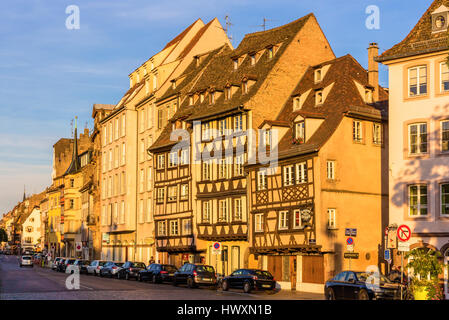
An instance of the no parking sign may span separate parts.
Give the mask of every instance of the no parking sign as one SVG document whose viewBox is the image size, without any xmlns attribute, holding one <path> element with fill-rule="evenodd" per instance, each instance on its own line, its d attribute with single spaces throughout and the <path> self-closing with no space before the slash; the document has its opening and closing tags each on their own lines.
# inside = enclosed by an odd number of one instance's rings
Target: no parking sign
<svg viewBox="0 0 449 320">
<path fill-rule="evenodd" d="M 217 242 L 215 242 L 212 246 L 212 254 L 221 254 L 221 247 L 222 249 L 221 243 Z"/>
</svg>

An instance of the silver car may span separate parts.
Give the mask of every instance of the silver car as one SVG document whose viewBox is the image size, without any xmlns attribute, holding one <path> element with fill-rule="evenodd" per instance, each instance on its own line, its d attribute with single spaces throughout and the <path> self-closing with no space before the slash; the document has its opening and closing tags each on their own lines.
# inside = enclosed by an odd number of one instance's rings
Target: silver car
<svg viewBox="0 0 449 320">
<path fill-rule="evenodd" d="M 96 275 L 100 275 L 100 271 L 102 268 L 106 263 L 106 261 L 100 260 L 93 260 L 89 266 L 87 266 L 87 273 L 88 275 L 92 274 L 98 276 Z"/>
<path fill-rule="evenodd" d="M 23 255 L 25 256 L 21 256 L 19 264 L 21 268 L 22 267 L 25 266 L 29 266 L 33 267 L 33 263 L 32 258 L 30 255 Z"/>
</svg>

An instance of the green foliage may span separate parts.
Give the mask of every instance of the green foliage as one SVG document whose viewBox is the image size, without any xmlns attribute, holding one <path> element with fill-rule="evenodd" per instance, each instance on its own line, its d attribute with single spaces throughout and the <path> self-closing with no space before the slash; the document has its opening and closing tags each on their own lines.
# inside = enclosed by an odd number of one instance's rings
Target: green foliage
<svg viewBox="0 0 449 320">
<path fill-rule="evenodd" d="M 406 268 L 413 268 L 413 272 L 415 276 L 413 279 L 411 288 L 413 292 L 415 292 L 424 288 L 427 292 L 427 296 L 429 300 L 441 300 L 443 296 L 442 290 L 439 284 L 438 275 L 442 273 L 443 269 L 442 264 L 439 258 L 441 258 L 441 253 L 430 249 L 419 248 L 411 251 L 404 257 L 413 259 L 407 264 Z M 415 277 L 419 274 L 419 278 Z"/>
</svg>

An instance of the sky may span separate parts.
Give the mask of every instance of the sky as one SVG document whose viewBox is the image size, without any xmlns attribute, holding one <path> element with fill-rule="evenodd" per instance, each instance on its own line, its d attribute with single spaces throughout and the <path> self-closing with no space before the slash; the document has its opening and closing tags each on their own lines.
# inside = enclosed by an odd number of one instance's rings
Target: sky
<svg viewBox="0 0 449 320">
<path fill-rule="evenodd" d="M 92 128 L 92 107 L 94 103 L 116 104 L 129 87 L 128 75 L 137 67 L 163 48 L 171 40 L 199 17 L 206 23 L 216 16 L 224 26 L 224 16 L 229 16 L 232 24 L 228 33 L 232 38 L 233 47 L 237 47 L 245 34 L 262 30 L 263 18 L 267 19 L 266 24 L 267 29 L 288 23 L 312 12 L 316 16 L 336 55 L 352 54 L 366 69 L 367 65 L 367 48 L 370 42 L 378 42 L 381 53 L 404 38 L 431 4 L 432 0 L 408 0 L 406 6 L 404 0 L 276 0 L 193 0 L 189 1 L 117 0 L 19 0 L 9 1 L 1 0 L 0 8 L 0 215 L 9 211 L 22 199 L 25 185 L 27 194 L 38 193 L 51 184 L 52 147 L 61 137 L 70 138 L 72 133 L 71 120 L 78 115 L 78 126 Z M 80 14 L 80 29 L 66 29 L 66 8 L 71 5 L 78 6 Z M 380 19 L 379 29 L 367 29 L 365 22 L 369 15 L 365 10 L 372 5 L 379 7 Z M 386 67 L 382 66 L 380 70 L 380 84 L 388 87 L 388 76 Z"/>
</svg>

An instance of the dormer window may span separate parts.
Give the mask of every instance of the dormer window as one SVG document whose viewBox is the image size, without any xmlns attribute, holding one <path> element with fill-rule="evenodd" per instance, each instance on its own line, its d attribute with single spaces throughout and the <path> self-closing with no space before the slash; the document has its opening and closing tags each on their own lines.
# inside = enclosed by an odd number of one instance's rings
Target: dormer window
<svg viewBox="0 0 449 320">
<path fill-rule="evenodd" d="M 268 49 L 268 55 L 269 59 L 273 58 L 273 47 L 269 48 Z"/>
<path fill-rule="evenodd" d="M 228 87 L 226 88 L 225 89 L 225 97 L 227 100 L 231 99 L 231 89 L 232 88 Z"/>
<path fill-rule="evenodd" d="M 251 66 L 255 65 L 256 63 L 256 58 L 254 54 L 253 54 L 251 55 L 250 56 Z"/>
<path fill-rule="evenodd" d="M 300 97 L 295 97 L 293 100 L 294 111 L 295 110 L 296 110 L 300 108 Z"/>
<path fill-rule="evenodd" d="M 194 100 L 193 96 L 189 96 L 189 103 L 190 107 L 192 104 L 193 106 Z"/>
<path fill-rule="evenodd" d="M 366 90 L 365 88 L 365 102 L 368 103 L 373 103 L 373 91 L 371 89 L 367 88 Z"/>
<path fill-rule="evenodd" d="M 234 59 L 233 62 L 233 69 L 236 70 L 238 69 L 238 59 Z"/>
<path fill-rule="evenodd" d="M 200 96 L 200 102 L 201 104 L 204 100 L 204 93 L 201 93 Z"/>
<path fill-rule="evenodd" d="M 200 63 L 200 61 L 199 57 L 195 57 L 196 65 L 198 67 Z"/>
<path fill-rule="evenodd" d="M 305 123 L 306 122 L 303 121 L 295 123 L 294 130 L 294 143 L 297 144 L 301 144 L 305 142 Z"/>
<path fill-rule="evenodd" d="M 245 82 L 243 82 L 242 88 L 243 94 L 247 94 L 248 92 L 248 84 L 246 80 Z"/>
<path fill-rule="evenodd" d="M 214 104 L 215 102 L 215 92 L 212 92 L 208 95 L 210 95 L 210 104 Z"/>
<path fill-rule="evenodd" d="M 315 69 L 314 75 L 315 83 L 322 81 L 322 71 L 321 69 L 317 69 L 316 71 Z"/>
<path fill-rule="evenodd" d="M 448 30 L 449 10 L 446 6 L 442 5 L 439 8 L 432 13 L 432 31 L 433 33 L 444 32 Z"/>
<path fill-rule="evenodd" d="M 174 79 L 172 82 L 172 89 L 176 89 L 176 82 Z"/>
<path fill-rule="evenodd" d="M 317 92 L 316 90 L 315 99 L 315 103 L 316 105 L 320 105 L 323 104 L 323 92 L 322 90 L 318 90 Z"/>
</svg>

